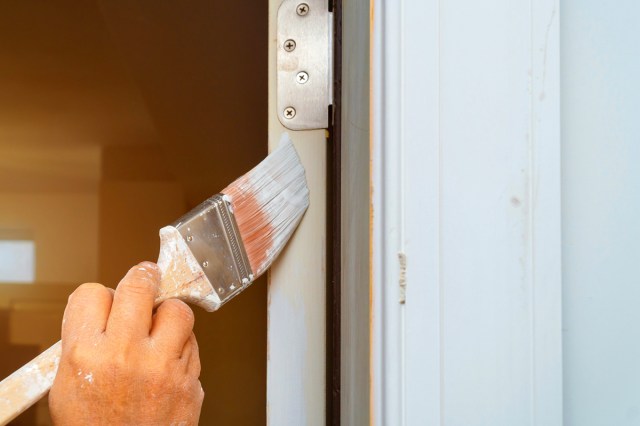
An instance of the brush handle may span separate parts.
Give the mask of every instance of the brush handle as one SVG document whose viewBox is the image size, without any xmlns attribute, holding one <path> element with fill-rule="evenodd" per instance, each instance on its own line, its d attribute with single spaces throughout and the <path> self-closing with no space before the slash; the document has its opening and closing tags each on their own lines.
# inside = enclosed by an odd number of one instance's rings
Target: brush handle
<svg viewBox="0 0 640 426">
<path fill-rule="evenodd" d="M 177 298 L 189 303 L 198 305 L 209 311 L 215 310 L 219 305 L 219 300 L 207 278 L 188 248 L 183 238 L 174 227 L 166 227 L 160 230 L 161 246 L 158 264 L 161 274 L 161 279 L 157 298 L 155 302 L 156 306 L 166 299 Z M 60 340 L 48 349 L 5 379 L 0 384 L 0 425 L 4 426 L 37 402 L 48 393 L 53 383 L 58 368 L 62 347 Z"/>
<path fill-rule="evenodd" d="M 57 371 L 61 352 L 61 341 L 59 341 L 48 349 L 18 370 L 5 379 L 0 384 L 0 425 L 5 425 L 38 401 L 48 392 L 52 385 Z"/>
</svg>

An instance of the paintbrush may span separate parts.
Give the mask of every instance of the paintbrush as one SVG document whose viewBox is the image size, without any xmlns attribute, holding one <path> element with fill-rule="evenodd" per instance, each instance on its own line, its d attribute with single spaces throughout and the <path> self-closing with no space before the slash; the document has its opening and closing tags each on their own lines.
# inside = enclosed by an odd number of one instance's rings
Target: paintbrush
<svg viewBox="0 0 640 426">
<path fill-rule="evenodd" d="M 285 133 L 278 148 L 253 169 L 179 219 L 175 223 L 160 230 L 161 244 L 158 265 L 161 272 L 161 280 L 156 305 L 170 298 L 176 298 L 214 312 L 250 285 L 254 280 L 265 272 L 282 250 L 300 221 L 309 204 L 309 196 L 303 167 L 289 138 Z M 52 386 L 57 370 L 61 352 L 60 341 L 0 383 L 0 425 L 5 425 L 43 397 Z"/>
</svg>

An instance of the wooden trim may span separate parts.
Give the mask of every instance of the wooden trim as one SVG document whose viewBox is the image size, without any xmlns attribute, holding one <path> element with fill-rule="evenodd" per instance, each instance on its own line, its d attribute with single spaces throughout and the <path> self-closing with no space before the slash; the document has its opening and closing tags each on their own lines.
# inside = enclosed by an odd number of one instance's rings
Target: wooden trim
<svg viewBox="0 0 640 426">
<path fill-rule="evenodd" d="M 302 131 L 293 131 L 285 129 L 278 120 L 276 109 L 276 16 L 282 0 L 269 0 L 269 66 L 268 123 L 269 149 L 275 149 L 283 132 L 289 133 L 303 163 L 310 192 L 310 205 L 300 225 L 285 249 L 270 270 L 268 297 L 267 423 L 274 426 L 287 425 L 326 426 L 326 344 L 327 340 L 326 321 L 326 291 L 327 273 L 326 264 L 327 240 L 326 235 L 327 215 L 327 151 L 326 130 Z"/>
</svg>

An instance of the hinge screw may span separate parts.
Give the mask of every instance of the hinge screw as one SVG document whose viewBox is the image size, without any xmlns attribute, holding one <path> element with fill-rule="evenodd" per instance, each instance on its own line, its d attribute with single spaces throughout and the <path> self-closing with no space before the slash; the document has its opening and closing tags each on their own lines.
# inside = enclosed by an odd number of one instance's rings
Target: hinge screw
<svg viewBox="0 0 640 426">
<path fill-rule="evenodd" d="M 296 110 L 292 107 L 286 107 L 284 111 L 284 116 L 286 119 L 290 119 L 294 118 L 296 114 Z"/>
<path fill-rule="evenodd" d="M 305 3 L 302 3 L 298 5 L 296 10 L 298 15 L 301 16 L 305 16 L 308 14 L 309 10 L 309 5 Z"/>
<path fill-rule="evenodd" d="M 294 51 L 296 47 L 296 43 L 293 39 L 289 39 L 287 40 L 286 40 L 283 46 L 285 51 L 290 52 Z"/>
<path fill-rule="evenodd" d="M 309 80 L 309 76 L 306 72 L 302 71 L 297 74 L 296 81 L 300 84 L 304 84 Z"/>
</svg>

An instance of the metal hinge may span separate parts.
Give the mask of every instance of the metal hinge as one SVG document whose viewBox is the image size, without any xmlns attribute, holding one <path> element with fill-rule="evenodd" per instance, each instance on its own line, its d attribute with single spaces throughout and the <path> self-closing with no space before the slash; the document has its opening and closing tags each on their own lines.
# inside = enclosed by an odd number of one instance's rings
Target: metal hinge
<svg viewBox="0 0 640 426">
<path fill-rule="evenodd" d="M 328 108 L 332 104 L 333 84 L 333 13 L 329 11 L 329 0 L 284 0 L 278 11 L 277 20 L 277 107 L 279 120 L 286 127 L 293 130 L 303 130 L 329 128 Z"/>
</svg>

